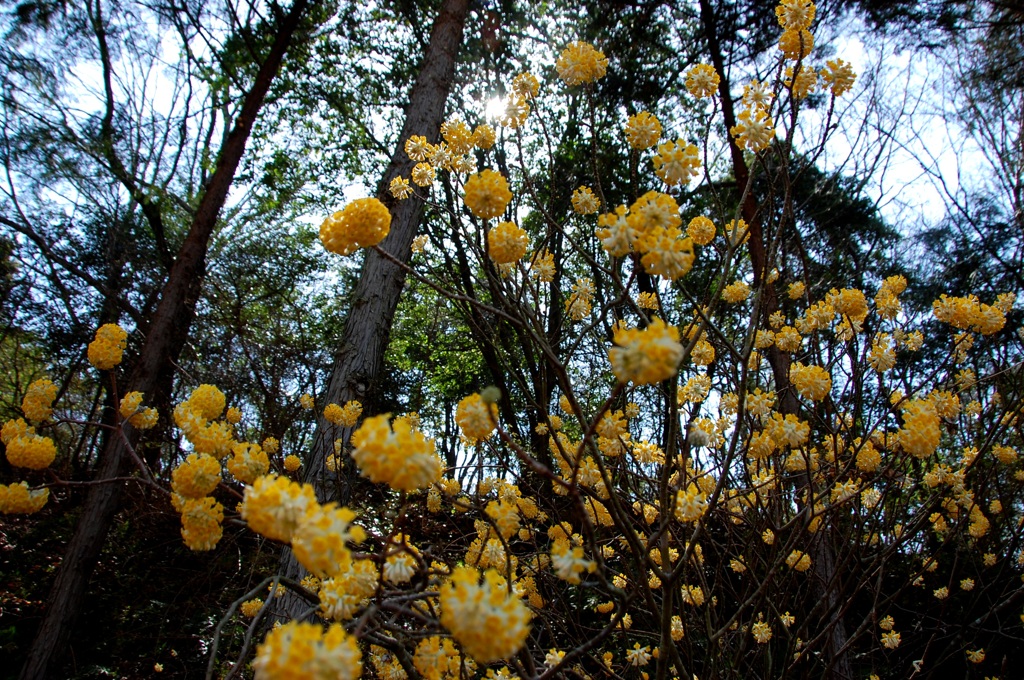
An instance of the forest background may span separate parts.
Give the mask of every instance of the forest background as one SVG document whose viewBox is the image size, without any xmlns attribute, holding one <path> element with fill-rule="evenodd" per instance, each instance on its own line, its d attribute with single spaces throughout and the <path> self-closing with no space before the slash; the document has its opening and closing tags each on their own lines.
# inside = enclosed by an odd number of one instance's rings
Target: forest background
<svg viewBox="0 0 1024 680">
<path fill-rule="evenodd" d="M 914 358 L 900 356 L 898 370 L 948 376 L 993 424 L 981 434 L 951 415 L 944 424 L 945 446 L 1019 447 L 1024 317 L 1012 299 L 1001 328 L 965 348 L 932 314 L 939 295 L 976 295 L 985 303 L 1024 288 L 1024 222 L 1021 217 L 1024 107 L 1023 13 L 999 2 L 821 2 L 813 24 L 815 64 L 838 57 L 854 62 L 858 81 L 842 98 L 820 89 L 787 110 L 792 122 L 769 153 L 739 151 L 728 135 L 750 77 L 770 81 L 779 63 L 779 24 L 773 3 L 588 2 L 583 4 L 494 2 L 296 3 L 136 3 L 4 2 L 0 239 L 3 255 L 0 417 L 21 419 L 28 385 L 45 376 L 56 385 L 56 421 L 38 428 L 57 443 L 52 467 L 28 473 L 0 457 L 0 481 L 50 489 L 48 505 L 34 515 L 5 514 L 0 525 L 0 675 L 30 677 L 189 677 L 226 672 L 263 629 L 242 617 L 221 618 L 268 575 L 295 572 L 279 543 L 259 537 L 234 515 L 212 551 L 188 550 L 168 491 L 173 471 L 193 449 L 171 414 L 200 384 L 216 384 L 239 414 L 238 439 L 280 442 L 271 466 L 283 474 L 288 454 L 302 459 L 299 477 L 313 482 L 333 452 L 335 433 L 322 408 L 359 398 L 365 415 L 414 413 L 463 490 L 503 474 L 543 498 L 554 483 L 517 462 L 517 448 L 532 451 L 550 472 L 559 466 L 544 429 L 558 411 L 579 440 L 616 382 L 606 362 L 615 320 L 627 315 L 613 285 L 602 288 L 597 255 L 561 269 L 545 291 L 546 345 L 521 350 L 496 268 L 476 263 L 486 241 L 459 223 L 461 182 L 441 172 L 430 190 L 398 202 L 387 189 L 414 167 L 404 143 L 414 133 L 436 143 L 447 118 L 494 125 L 501 140 L 484 162 L 514 179 L 516 199 L 507 214 L 558 257 L 575 249 L 605 255 L 571 199 L 577 186 L 597 186 L 607 212 L 655 187 L 649 162 L 621 133 L 628 117 L 644 110 L 659 116 L 667 138 L 705 139 L 703 181 L 678 190 L 685 218 L 708 212 L 751 219 L 748 200 L 772 206 L 768 255 L 728 248 L 714 266 L 695 264 L 684 289 L 632 275 L 641 292 L 680 295 L 678 315 L 720 296 L 734 278 L 764 292 L 773 268 L 783 283 L 801 282 L 813 301 L 834 288 L 877 290 L 890 275 L 907 278 L 899 320 L 928 330 Z M 962 604 L 911 589 L 902 610 L 902 645 L 883 645 L 876 627 L 885 614 L 848 583 L 850 606 L 792 612 L 828 624 L 816 650 L 789 664 L 756 646 L 739 644 L 733 665 L 704 661 L 712 643 L 691 633 L 693 673 L 704 679 L 751 671 L 762 677 L 957 675 L 1007 677 L 1021 660 L 1021 490 L 1012 468 L 989 470 L 975 487 L 1002 502 L 990 537 L 1001 560 Z M 936 497 L 907 502 L 905 524 L 920 532 L 885 569 L 891 583 L 912 584 L 926 572 L 957 587 L 972 553 L 981 571 L 982 549 L 953 543 L 932 518 L 938 508 L 967 532 L 971 506 L 957 516 Z M 405 533 L 424 545 L 448 541 L 452 530 L 428 513 L 423 495 L 411 503 L 343 468 L 327 494 L 363 514 L 400 514 Z M 316 232 L 322 218 L 363 195 L 378 195 L 393 212 L 392 234 L 381 248 L 343 258 L 325 251 Z M 484 446 L 461 439 L 456 409 L 465 396 L 493 385 L 507 439 Z M 607 76 L 575 91 L 560 81 L 553 64 L 565 46 L 578 39 L 594 43 L 608 57 Z M 832 411 L 816 412 L 822 424 L 889 391 L 859 376 L 871 344 L 829 363 L 851 373 Z M 129 330 L 123 365 L 112 373 L 91 367 L 86 347 L 107 322 Z M 160 416 L 156 428 L 124 435 L 117 406 L 127 384 L 141 391 Z M 670 452 L 679 415 L 674 383 L 651 395 L 664 413 L 644 417 L 643 429 Z M 508 124 L 513 77 L 529 70 L 543 87 L 523 127 Z M 750 362 L 742 325 L 767 310 L 767 302 L 728 317 L 712 344 Z M 579 277 L 594 276 L 602 318 L 582 330 L 569 319 Z M 714 105 L 687 88 L 686 74 L 698 63 L 712 64 L 725 83 Z M 536 635 L 535 671 L 544 672 L 544 648 L 582 646 L 594 621 L 582 617 L 560 646 L 552 630 Z M 567 611 L 592 611 L 598 600 L 572 582 L 541 588 Z M 475 525 L 446 499 L 446 515 L 470 543 Z M 803 646 L 776 626 L 777 657 L 789 658 Z M 598 674 L 601 661 L 582 654 L 565 672 Z M 606 633 L 620 660 L 634 642 L 620 629 Z M 732 377 L 722 368 L 710 402 L 715 410 Z M 656 473 L 634 489 L 638 497 L 660 493 Z M 370 305 L 364 290 L 377 285 L 392 291 Z M 644 671 L 628 662 L 613 670 L 624 677 Z M 983 377 L 981 388 L 963 381 L 964 369 Z M 557 348 L 560 361 L 545 365 L 545 346 Z M 730 567 L 725 559 L 705 570 L 719 575 Z M 918 556 L 944 553 L 934 568 Z M 772 596 L 800 590 L 787 581 Z M 964 652 L 985 648 L 978 664 Z"/>
</svg>

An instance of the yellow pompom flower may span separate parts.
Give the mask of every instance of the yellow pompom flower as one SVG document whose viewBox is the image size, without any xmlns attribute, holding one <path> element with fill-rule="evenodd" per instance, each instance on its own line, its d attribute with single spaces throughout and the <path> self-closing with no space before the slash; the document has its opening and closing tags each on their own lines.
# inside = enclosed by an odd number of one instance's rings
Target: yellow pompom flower
<svg viewBox="0 0 1024 680">
<path fill-rule="evenodd" d="M 931 401 L 917 399 L 906 402 L 903 412 L 903 426 L 898 433 L 898 439 L 903 450 L 917 458 L 926 458 L 933 454 L 938 446 L 941 437 L 940 422 L 939 417 Z"/>
<path fill-rule="evenodd" d="M 698 245 L 704 246 L 710 243 L 714 238 L 716 234 L 716 229 L 714 223 L 708 218 L 704 216 L 699 216 L 692 219 L 689 223 L 687 229 L 688 236 Z"/>
<path fill-rule="evenodd" d="M 496 218 L 503 214 L 512 198 L 512 194 L 509 189 L 507 180 L 498 172 L 489 169 L 485 169 L 470 176 L 466 181 L 464 201 L 466 205 L 475 216 L 484 219 Z"/>
<path fill-rule="evenodd" d="M 226 407 L 226 398 L 222 391 L 214 385 L 202 384 L 192 392 L 186 403 L 194 411 L 206 420 L 214 420 L 220 417 Z"/>
<path fill-rule="evenodd" d="M 362 528 L 352 524 L 356 514 L 349 509 L 331 503 L 321 506 L 313 506 L 300 521 L 292 534 L 291 543 L 296 559 L 311 573 L 321 579 L 334 577 L 349 569 L 351 557 L 347 542 L 359 543 L 365 540 L 365 533 Z"/>
<path fill-rule="evenodd" d="M 226 410 L 225 419 L 229 424 L 236 425 L 241 422 L 242 417 L 242 413 L 240 409 L 236 407 L 231 407 Z"/>
<path fill-rule="evenodd" d="M 389 185 L 389 190 L 393 197 L 399 200 L 404 200 L 412 196 L 413 190 L 409 183 L 409 180 L 400 176 L 396 176 L 391 181 Z"/>
<path fill-rule="evenodd" d="M 292 454 L 285 457 L 283 463 L 284 469 L 288 472 L 296 472 L 302 465 L 301 459 L 297 456 Z"/>
<path fill-rule="evenodd" d="M 592 190 L 586 186 L 581 186 L 572 193 L 571 201 L 574 210 L 577 214 L 586 215 L 596 213 L 600 207 L 600 202 Z"/>
<path fill-rule="evenodd" d="M 356 400 L 350 400 L 342 407 L 334 403 L 329 404 L 324 410 L 324 417 L 334 425 L 342 427 L 354 427 L 362 412 L 362 404 Z"/>
<path fill-rule="evenodd" d="M 771 640 L 773 633 L 770 625 L 762 621 L 758 621 L 753 624 L 751 628 L 751 632 L 755 640 L 759 644 L 765 644 Z"/>
<path fill-rule="evenodd" d="M 378 587 L 379 575 L 377 568 L 373 561 L 366 559 L 352 560 L 346 568 L 333 578 L 324 580 L 321 584 L 319 592 L 320 610 L 325 618 L 338 621 L 351 619 L 365 603 L 367 599 L 375 593 Z"/>
<path fill-rule="evenodd" d="M 354 680 L 361 676 L 362 667 L 361 653 L 355 638 L 348 634 L 340 623 L 332 623 L 325 632 L 319 624 L 291 621 L 271 630 L 262 644 L 258 647 L 253 665 L 256 680 Z"/>
<path fill-rule="evenodd" d="M 246 520 L 252 530 L 268 538 L 284 542 L 289 542 L 298 524 L 309 510 L 317 505 L 315 491 L 311 485 L 296 483 L 284 477 L 268 474 L 256 480 L 253 485 L 246 488 L 240 510 L 241 517 Z"/>
<path fill-rule="evenodd" d="M 814 39 L 812 34 L 806 29 L 788 29 L 783 32 L 779 42 L 779 49 L 782 51 L 785 58 L 791 60 L 797 60 L 807 56 L 813 48 L 814 44 Z"/>
<path fill-rule="evenodd" d="M 765 109 L 758 107 L 753 107 L 742 111 L 737 116 L 737 124 L 730 128 L 730 133 L 735 139 L 738 146 L 742 149 L 755 153 L 763 150 L 768 147 L 775 135 L 774 122 Z"/>
<path fill-rule="evenodd" d="M 620 204 L 614 213 L 604 213 L 598 217 L 598 226 L 595 230 L 595 235 L 601 242 L 603 249 L 612 257 L 621 257 L 629 253 L 637 237 L 635 230 L 631 224 L 626 206 Z"/>
<path fill-rule="evenodd" d="M 674 142 L 668 141 L 659 145 L 657 153 L 652 160 L 656 175 L 664 181 L 668 186 L 675 186 L 688 183 L 697 173 L 701 167 L 701 162 L 698 149 L 695 145 L 687 143 L 682 139 L 678 139 Z"/>
<path fill-rule="evenodd" d="M 38 470 L 48 467 L 56 457 L 56 448 L 52 439 L 33 434 L 26 434 L 15 438 L 7 444 L 7 459 L 14 466 Z"/>
<path fill-rule="evenodd" d="M 736 281 L 723 289 L 722 298 L 725 302 L 732 304 L 736 304 L 749 298 L 751 294 L 750 286 L 746 283 L 742 281 Z"/>
<path fill-rule="evenodd" d="M 121 362 L 126 344 L 127 332 L 116 324 L 104 324 L 96 332 L 94 341 L 89 344 L 87 353 L 88 359 L 93 366 L 101 370 L 110 370 Z"/>
<path fill-rule="evenodd" d="M 46 504 L 49 494 L 49 489 L 45 488 L 31 491 L 25 481 L 20 483 L 7 485 L 0 484 L 0 513 L 7 514 L 32 514 L 37 512 Z"/>
<path fill-rule="evenodd" d="M 850 90 L 855 82 L 856 76 L 850 64 L 840 59 L 827 61 L 825 68 L 820 71 L 821 78 L 830 89 L 833 96 L 837 97 L 841 96 Z"/>
<path fill-rule="evenodd" d="M 418 135 L 414 135 L 405 141 L 404 149 L 411 161 L 418 162 L 426 161 L 428 157 L 432 155 L 434 150 L 434 146 L 428 142 L 424 136 Z"/>
<path fill-rule="evenodd" d="M 493 228 L 489 230 L 487 239 L 489 256 L 497 265 L 511 264 L 516 262 L 525 256 L 530 242 L 528 235 L 523 229 L 511 222 L 501 222 Z"/>
<path fill-rule="evenodd" d="M 320 239 L 327 251 L 346 256 L 359 248 L 376 246 L 389 234 L 391 222 L 391 215 L 386 207 L 377 198 L 360 198 L 345 206 L 341 211 L 336 212 L 325 220 L 320 227 Z"/>
<path fill-rule="evenodd" d="M 430 187 L 436 179 L 436 170 L 430 163 L 424 162 L 420 162 L 415 165 L 411 172 L 411 176 L 412 182 L 421 187 Z"/>
<path fill-rule="evenodd" d="M 624 130 L 627 142 L 632 149 L 642 150 L 656 146 L 662 134 L 662 126 L 657 117 L 646 111 L 642 111 L 629 117 Z"/>
<path fill-rule="evenodd" d="M 22 401 L 22 410 L 28 420 L 35 422 L 41 422 L 49 419 L 53 412 L 52 404 L 57 395 L 57 386 L 48 379 L 42 378 L 31 383 Z"/>
<path fill-rule="evenodd" d="M 787 565 L 791 568 L 799 572 L 807 571 L 811 565 L 811 558 L 805 553 L 799 550 L 793 550 L 786 560 Z"/>
<path fill-rule="evenodd" d="M 901 642 L 901 634 L 898 632 L 889 630 L 891 631 L 881 634 L 881 641 L 883 646 L 888 649 L 894 649 L 898 648 Z"/>
<path fill-rule="evenodd" d="M 16 438 L 24 435 L 35 434 L 35 429 L 27 424 L 24 420 L 19 418 L 15 420 L 8 420 L 0 431 L 0 441 L 7 445 Z"/>
<path fill-rule="evenodd" d="M 670 280 L 675 280 L 687 274 L 692 267 L 695 257 L 691 239 L 683 236 L 678 228 L 655 227 L 642 234 L 637 240 L 636 247 L 642 254 L 641 261 L 646 272 Z"/>
<path fill-rule="evenodd" d="M 614 342 L 616 346 L 609 349 L 609 358 L 616 378 L 620 383 L 631 382 L 637 385 L 657 383 L 676 374 L 683 355 L 683 348 L 679 341 L 679 332 L 677 328 L 666 324 L 659 318 L 654 318 L 649 326 L 645 329 L 626 328 L 620 325 L 614 330 Z"/>
<path fill-rule="evenodd" d="M 511 89 L 517 95 L 526 99 L 532 99 L 538 95 L 540 84 L 537 78 L 528 72 L 524 72 L 516 76 L 513 80 Z"/>
<path fill-rule="evenodd" d="M 784 85 L 791 90 L 792 96 L 796 99 L 803 99 L 813 93 L 817 89 L 818 77 L 818 73 L 811 68 L 805 65 L 801 65 L 798 70 L 793 67 L 786 67 Z"/>
<path fill-rule="evenodd" d="M 790 368 L 790 379 L 800 394 L 805 398 L 815 401 L 819 401 L 825 398 L 833 387 L 830 375 L 823 367 L 815 365 L 806 366 L 796 361 Z"/>
<path fill-rule="evenodd" d="M 556 70 L 559 76 L 567 85 L 572 86 L 587 83 L 591 83 L 605 76 L 608 62 L 603 53 L 588 43 L 581 41 L 571 43 L 563 50 L 556 63 Z"/>
<path fill-rule="evenodd" d="M 209 495 L 221 481 L 221 464 L 213 457 L 203 453 L 192 453 L 172 472 L 172 490 L 179 495 L 188 498 L 199 498 Z"/>
<path fill-rule="evenodd" d="M 472 132 L 468 126 L 463 121 L 456 119 L 451 119 L 442 124 L 440 130 L 442 136 L 453 154 L 457 155 L 461 155 L 469 152 L 473 148 L 472 136 Z"/>
<path fill-rule="evenodd" d="M 440 620 L 467 653 L 479 663 L 490 663 L 510 657 L 522 647 L 530 630 L 531 611 L 514 595 L 510 593 L 505 580 L 496 571 L 488 570 L 481 581 L 479 573 L 475 568 L 462 566 L 453 570 L 450 580 L 441 586 L 439 597 L 441 611 Z"/>
<path fill-rule="evenodd" d="M 685 83 L 688 91 L 694 96 L 698 98 L 704 98 L 714 95 L 717 91 L 720 80 L 719 76 L 713 66 L 701 63 L 693 66 L 686 72 Z"/>
<path fill-rule="evenodd" d="M 795 300 L 799 299 L 804 296 L 806 288 L 804 282 L 798 281 L 790 284 L 787 290 L 787 295 L 790 299 Z"/>
<path fill-rule="evenodd" d="M 243 602 L 240 608 L 241 614 L 247 618 L 255 618 L 264 605 L 264 600 L 257 598 Z"/>
<path fill-rule="evenodd" d="M 810 0 L 781 0 L 775 11 L 778 20 L 783 29 L 793 29 L 797 30 L 809 28 L 814 19 L 816 11 L 816 5 Z"/>
<path fill-rule="evenodd" d="M 483 441 L 489 438 L 493 433 L 498 416 L 497 404 L 485 402 L 480 394 L 476 393 L 467 396 L 460 401 L 457 407 L 456 420 L 462 431 L 466 437 L 475 441 Z"/>
<path fill-rule="evenodd" d="M 186 546 L 195 551 L 208 551 L 214 549 L 222 536 L 223 506 L 212 497 L 207 496 L 200 498 L 185 498 L 180 507 L 182 526 L 181 533 Z"/>
<path fill-rule="evenodd" d="M 706 495 L 695 484 L 691 483 L 686 490 L 678 490 L 676 497 L 674 515 L 678 521 L 689 523 L 695 522 L 704 515 L 707 509 L 707 504 Z"/>
<path fill-rule="evenodd" d="M 251 484 L 258 478 L 266 474 L 269 470 L 269 457 L 258 444 L 243 443 L 233 445 L 233 455 L 226 464 L 229 471 L 235 478 L 244 483 Z"/>
<path fill-rule="evenodd" d="M 474 129 L 473 134 L 473 143 L 476 148 L 483 150 L 491 149 L 496 142 L 496 134 L 494 128 L 486 124 L 481 124 Z"/>
<path fill-rule="evenodd" d="M 389 415 L 383 414 L 366 419 L 360 427 L 352 433 L 351 440 L 354 447 L 351 455 L 362 475 L 374 482 L 388 484 L 392 489 L 409 492 L 427 488 L 440 478 L 442 465 L 435 451 L 434 440 L 428 438 L 407 419 L 396 419 L 393 425 L 389 425 Z"/>
</svg>

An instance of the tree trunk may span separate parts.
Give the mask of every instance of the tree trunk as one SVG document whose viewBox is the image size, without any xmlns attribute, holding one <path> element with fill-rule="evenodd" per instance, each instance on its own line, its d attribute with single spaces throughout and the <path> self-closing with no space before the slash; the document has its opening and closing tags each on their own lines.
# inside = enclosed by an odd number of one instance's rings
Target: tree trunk
<svg viewBox="0 0 1024 680">
<path fill-rule="evenodd" d="M 407 264 L 423 212 L 423 202 L 415 197 L 396 202 L 387 191 L 391 180 L 399 175 L 408 177 L 414 164 L 404 152 L 404 143 L 411 135 L 422 135 L 432 142 L 437 140 L 454 75 L 469 5 L 468 0 L 444 0 L 433 26 L 429 43 L 417 78 L 410 92 L 404 124 L 394 153 L 378 187 L 378 196 L 392 212 L 391 231 L 380 247 L 399 261 Z M 404 270 L 375 251 L 367 250 L 322 404 L 358 400 L 370 411 L 389 340 L 390 332 L 405 279 Z M 335 436 L 342 437 L 347 443 L 351 429 L 340 430 L 323 420 L 321 415 L 312 448 L 304 462 L 305 481 L 314 485 L 321 501 L 336 500 L 343 504 L 349 503 L 354 472 L 350 465 L 338 471 L 339 485 L 328 484 L 325 475 L 325 460 L 333 451 Z M 285 549 L 281 561 L 282 574 L 297 578 L 303 571 L 289 549 Z M 294 618 L 306 605 L 295 598 L 288 598 L 282 606 Z"/>
<path fill-rule="evenodd" d="M 307 0 L 295 0 L 290 12 L 283 18 L 273 44 L 245 98 L 240 112 L 220 151 L 216 168 L 207 185 L 185 240 L 179 250 L 145 340 L 128 382 L 128 389 L 149 393 L 158 385 L 161 372 L 174 365 L 186 340 L 204 274 L 208 243 L 226 199 L 255 121 L 307 5 Z M 60 567 L 50 595 L 47 609 L 20 676 L 21 680 L 37 680 L 57 675 L 86 591 L 87 584 L 117 510 L 122 490 L 122 483 L 111 482 L 94 485 L 87 496 L 76 529 Z M 123 436 L 112 436 L 102 454 L 96 479 L 100 481 L 119 476 L 130 467 L 131 455 L 128 448 L 138 441 L 137 433 L 126 423 Z"/>
</svg>

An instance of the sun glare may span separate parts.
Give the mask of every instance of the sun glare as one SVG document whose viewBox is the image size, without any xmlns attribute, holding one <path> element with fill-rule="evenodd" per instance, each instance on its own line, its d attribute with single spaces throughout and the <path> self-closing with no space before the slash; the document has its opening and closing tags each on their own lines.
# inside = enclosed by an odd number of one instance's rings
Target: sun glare
<svg viewBox="0 0 1024 680">
<path fill-rule="evenodd" d="M 504 112 L 505 108 L 504 100 L 500 97 L 491 97 L 486 104 L 484 114 L 488 121 L 493 121 L 501 117 Z"/>
</svg>

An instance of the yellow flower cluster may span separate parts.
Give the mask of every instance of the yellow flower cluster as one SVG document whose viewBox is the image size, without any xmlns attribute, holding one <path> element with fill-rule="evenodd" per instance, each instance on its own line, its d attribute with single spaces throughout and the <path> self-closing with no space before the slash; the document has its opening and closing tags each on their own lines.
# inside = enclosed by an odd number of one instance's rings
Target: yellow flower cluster
<svg viewBox="0 0 1024 680">
<path fill-rule="evenodd" d="M 320 610 L 324 617 L 331 620 L 339 621 L 351 619 L 376 591 L 379 584 L 379 573 L 373 561 L 368 559 L 349 560 L 346 568 L 342 569 L 333 577 L 322 581 L 318 594 L 320 602 Z"/>
<path fill-rule="evenodd" d="M 809 55 L 814 46 L 814 39 L 812 34 L 806 29 L 794 29 L 786 29 L 782 35 L 779 42 L 779 49 L 782 51 L 785 58 L 791 60 L 799 60 Z"/>
<path fill-rule="evenodd" d="M 87 358 L 93 366 L 101 370 L 110 370 L 121 362 L 126 344 L 127 332 L 117 324 L 105 324 L 96 331 L 95 338 L 87 347 Z"/>
<path fill-rule="evenodd" d="M 689 238 L 684 238 L 679 228 L 681 221 L 678 204 L 670 195 L 650 190 L 628 208 L 620 205 L 614 213 L 607 213 L 599 216 L 595 236 L 602 241 L 602 246 L 611 257 L 622 257 L 633 249 L 642 254 L 641 262 L 648 273 L 674 280 L 688 273 L 694 261 L 693 244 Z"/>
<path fill-rule="evenodd" d="M 28 420 L 37 423 L 49 419 L 53 412 L 52 404 L 57 395 L 57 386 L 48 379 L 42 378 L 31 383 L 22 401 L 22 410 Z"/>
<path fill-rule="evenodd" d="M 424 639 L 417 645 L 413 659 L 413 665 L 425 680 L 455 680 L 462 677 L 462 669 L 464 664 L 467 674 L 471 674 L 476 665 L 471 658 L 463 659 L 451 639 L 435 635 Z M 406 677 L 403 671 L 401 678 Z"/>
<path fill-rule="evenodd" d="M 323 413 L 326 420 L 336 426 L 349 428 L 354 427 L 362 413 L 363 407 L 361 403 L 357 400 L 350 400 L 342 407 L 335 403 L 331 403 L 325 408 Z"/>
<path fill-rule="evenodd" d="M 389 423 L 389 416 L 385 414 L 366 419 L 360 427 L 353 432 L 351 439 L 354 448 L 351 455 L 364 476 L 376 483 L 385 483 L 396 490 L 409 492 L 427 488 L 440 478 L 442 464 L 435 451 L 434 440 L 428 438 L 408 419 L 396 419 L 392 427 Z"/>
<path fill-rule="evenodd" d="M 737 145 L 741 148 L 754 153 L 761 151 L 767 148 L 775 136 L 774 121 L 765 109 L 761 107 L 751 107 L 740 112 L 737 116 L 737 123 L 730 130 L 730 134 L 735 138 Z"/>
<path fill-rule="evenodd" d="M 0 513 L 7 514 L 32 514 L 39 511 L 47 502 L 50 490 L 46 488 L 35 490 L 30 490 L 26 482 L 7 485 L 0 484 Z"/>
<path fill-rule="evenodd" d="M 507 181 L 500 173 L 489 169 L 470 175 L 465 184 L 464 202 L 474 215 L 482 219 L 489 219 L 496 218 L 503 214 L 512 198 Z"/>
<path fill-rule="evenodd" d="M 573 585 L 578 585 L 581 581 L 582 573 L 591 573 L 595 571 L 597 566 L 595 562 L 584 557 L 584 551 L 582 546 L 572 546 L 568 540 L 562 539 L 553 541 L 550 556 L 552 569 L 559 578 Z"/>
<path fill-rule="evenodd" d="M 736 304 L 744 301 L 750 297 L 752 291 L 747 283 L 743 281 L 737 281 L 723 288 L 722 299 L 726 302 L 732 304 Z"/>
<path fill-rule="evenodd" d="M 343 209 L 332 214 L 321 225 L 319 235 L 325 250 L 342 255 L 348 255 L 359 248 L 375 246 L 387 236 L 390 230 L 391 215 L 387 208 L 377 199 L 373 197 L 358 199 L 346 205 Z"/>
<path fill-rule="evenodd" d="M 952 297 L 942 294 L 939 300 L 933 301 L 933 313 L 938 320 L 962 330 L 970 329 L 983 335 L 990 335 L 997 332 L 1005 326 L 1005 316 L 1003 311 L 997 306 L 980 303 L 976 296 L 971 295 L 964 297 Z"/>
<path fill-rule="evenodd" d="M 226 400 L 222 392 L 214 386 L 204 384 L 195 389 L 189 399 L 175 407 L 173 415 L 176 424 L 183 432 L 197 453 L 205 453 L 221 458 L 229 453 L 234 442 L 231 424 L 225 421 L 210 422 L 211 418 L 216 418 L 223 414 Z"/>
<path fill-rule="evenodd" d="M 246 488 L 240 508 L 241 517 L 246 520 L 252 530 L 268 538 L 284 542 L 289 542 L 294 531 L 310 509 L 316 507 L 317 503 L 314 488 L 307 484 L 300 484 L 273 474 L 268 474 L 256 480 L 253 485 Z"/>
<path fill-rule="evenodd" d="M 826 67 L 820 71 L 820 76 L 827 86 L 828 85 L 833 96 L 837 97 L 841 96 L 850 90 L 855 82 L 856 76 L 850 64 L 840 59 L 826 61 Z"/>
<path fill-rule="evenodd" d="M 572 288 L 573 292 L 565 303 L 566 312 L 573 320 L 578 321 L 582 320 L 590 315 L 592 308 L 591 304 L 595 290 L 592 280 L 588 278 L 579 278 Z"/>
<path fill-rule="evenodd" d="M 692 66 L 687 72 L 685 78 L 686 87 L 690 94 L 698 98 L 705 98 L 714 95 L 717 91 L 720 82 L 720 78 L 713 66 L 704 63 Z"/>
<path fill-rule="evenodd" d="M 657 117 L 646 111 L 642 111 L 629 117 L 624 130 L 627 142 L 632 149 L 642 150 L 656 146 L 662 134 L 662 126 Z"/>
<path fill-rule="evenodd" d="M 815 401 L 819 401 L 825 398 L 831 390 L 832 386 L 831 376 L 823 367 L 815 365 L 806 366 L 799 362 L 794 362 L 790 368 L 790 379 L 802 397 Z"/>
<path fill-rule="evenodd" d="M 716 232 L 716 228 L 713 222 L 708 218 L 704 216 L 699 216 L 692 219 L 687 226 L 687 235 L 698 245 L 704 246 L 708 244 L 715 238 Z"/>
<path fill-rule="evenodd" d="M 159 415 L 156 409 L 149 407 L 143 408 L 141 404 L 144 396 L 141 392 L 133 391 L 126 394 L 121 400 L 119 407 L 119 412 L 122 418 L 126 419 L 134 428 L 142 430 L 154 427 L 157 423 Z"/>
<path fill-rule="evenodd" d="M 683 348 L 679 341 L 679 332 L 677 328 L 666 324 L 659 318 L 655 318 L 646 329 L 626 328 L 619 324 L 614 331 L 614 342 L 616 346 L 609 349 L 609 359 L 616 378 L 620 383 L 631 382 L 637 385 L 658 383 L 676 374 L 683 355 Z"/>
<path fill-rule="evenodd" d="M 206 454 L 191 453 L 172 473 L 172 491 L 180 496 L 188 498 L 199 498 L 209 495 L 221 481 L 221 466 L 215 458 Z"/>
<path fill-rule="evenodd" d="M 487 237 L 489 257 L 498 265 L 511 264 L 517 262 L 526 254 L 530 241 L 526 231 L 511 222 L 501 222 L 489 231 Z"/>
<path fill-rule="evenodd" d="M 556 70 L 559 76 L 567 85 L 572 86 L 593 82 L 605 76 L 608 62 L 603 53 L 588 43 L 580 41 L 571 43 L 563 50 L 556 63 Z"/>
<path fill-rule="evenodd" d="M 586 186 L 581 186 L 572 193 L 571 202 L 576 214 L 587 215 L 595 213 L 600 207 L 600 202 L 592 190 Z"/>
<path fill-rule="evenodd" d="M 479 571 L 471 567 L 458 567 L 452 571 L 450 580 L 441 586 L 439 598 L 441 610 L 440 620 L 467 653 L 480 663 L 489 663 L 510 657 L 522 647 L 530 630 L 531 612 L 515 595 L 510 595 L 505 580 L 496 571 L 488 570 L 481 581 Z"/>
<path fill-rule="evenodd" d="M 312 505 L 292 533 L 291 543 L 296 559 L 311 573 L 319 578 L 333 578 L 348 570 L 351 562 L 351 554 L 346 544 L 348 542 L 359 543 L 365 540 L 365 533 L 361 527 L 352 524 L 356 514 L 347 508 L 330 503 L 325 505 Z"/>
<path fill-rule="evenodd" d="M 326 631 L 318 624 L 295 621 L 291 621 L 271 630 L 264 641 L 258 648 L 253 665 L 256 680 L 293 680 L 299 678 L 306 680 L 354 680 L 360 677 L 362 670 L 361 653 L 355 638 L 349 635 L 339 623 L 330 624 Z"/>
<path fill-rule="evenodd" d="M 235 478 L 244 483 L 251 484 L 258 478 L 266 474 L 269 470 L 269 459 L 267 453 L 263 451 L 260 445 L 242 442 L 235 444 L 232 448 L 233 454 L 226 464 L 229 471 Z"/>
<path fill-rule="evenodd" d="M 676 497 L 674 515 L 678 521 L 689 523 L 695 522 L 704 515 L 707 509 L 707 504 L 706 495 L 700 490 L 696 484 L 690 483 L 686 490 L 678 490 Z"/>
<path fill-rule="evenodd" d="M 54 442 L 49 438 L 30 433 L 26 433 L 11 439 L 6 446 L 6 453 L 8 461 L 15 466 L 38 470 L 48 467 L 56 457 L 56 448 Z"/>
<path fill-rule="evenodd" d="M 208 551 L 214 549 L 222 536 L 223 506 L 213 498 L 209 496 L 198 498 L 187 498 L 179 496 L 172 496 L 175 507 L 181 514 L 182 527 L 181 532 L 184 541 L 187 547 L 194 551 Z"/>
<path fill-rule="evenodd" d="M 474 393 L 462 399 L 457 406 L 456 421 L 466 438 L 475 441 L 483 441 L 489 438 L 494 431 L 498 416 L 497 404 L 492 402 L 487 403 L 479 393 Z"/>
<path fill-rule="evenodd" d="M 917 458 L 926 458 L 933 454 L 938 446 L 941 437 L 940 420 L 933 403 L 929 400 L 917 399 L 906 403 L 903 408 L 903 425 L 898 434 L 898 440 L 903 450 Z"/>
<path fill-rule="evenodd" d="M 220 417 L 226 407 L 226 398 L 222 391 L 214 385 L 206 384 L 200 384 L 192 393 L 188 400 L 184 403 L 193 411 L 206 420 L 214 420 Z"/>
<path fill-rule="evenodd" d="M 666 141 L 658 146 L 657 154 L 652 159 L 656 175 L 660 178 L 669 186 L 685 185 L 696 176 L 702 165 L 698 149 L 694 144 L 690 144 L 681 138 L 674 141 Z"/>
<path fill-rule="evenodd" d="M 811 558 L 805 553 L 799 550 L 793 550 L 787 558 L 786 562 L 789 567 L 799 572 L 807 571 L 811 565 Z"/>
</svg>

